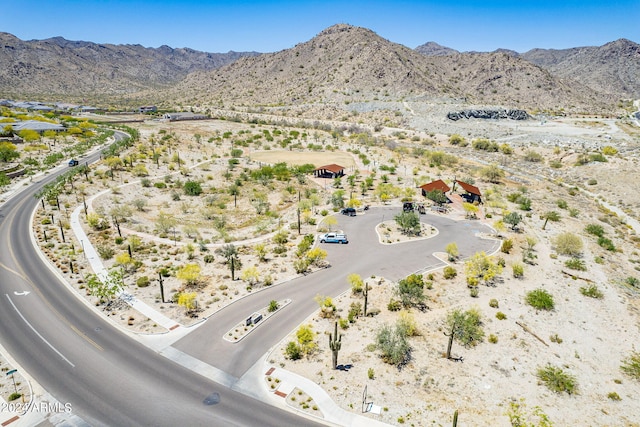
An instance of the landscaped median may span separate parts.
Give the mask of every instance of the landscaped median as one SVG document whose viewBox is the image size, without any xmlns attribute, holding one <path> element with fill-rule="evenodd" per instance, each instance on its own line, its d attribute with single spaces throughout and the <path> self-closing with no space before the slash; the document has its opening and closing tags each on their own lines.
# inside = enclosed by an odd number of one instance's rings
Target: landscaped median
<svg viewBox="0 0 640 427">
<path fill-rule="evenodd" d="M 278 301 L 272 300 L 269 305 L 255 312 L 242 321 L 237 324 L 222 337 L 229 342 L 236 343 L 240 341 L 270 317 L 292 302 L 291 299 L 283 299 L 285 300 Z"/>
</svg>

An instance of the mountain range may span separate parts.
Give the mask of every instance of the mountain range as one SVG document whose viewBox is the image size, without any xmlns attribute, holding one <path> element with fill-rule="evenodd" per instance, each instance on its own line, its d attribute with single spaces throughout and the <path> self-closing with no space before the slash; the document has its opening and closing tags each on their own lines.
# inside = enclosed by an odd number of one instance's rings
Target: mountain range
<svg viewBox="0 0 640 427">
<path fill-rule="evenodd" d="M 613 110 L 620 99 L 640 98 L 640 45 L 624 38 L 598 47 L 581 47 L 561 50 L 535 49 L 522 53 L 502 49 L 492 52 L 462 52 L 430 42 L 413 49 L 384 39 L 369 29 L 339 23 L 324 30 L 310 40 L 276 53 L 239 52 L 209 53 L 167 47 L 147 48 L 137 45 L 115 45 L 70 41 L 59 37 L 43 40 L 23 41 L 7 33 L 0 33 L 0 97 L 76 100 L 80 98 L 110 103 L 147 102 L 162 105 L 232 105 L 265 106 L 320 103 L 338 103 L 381 101 L 454 99 L 473 104 L 487 104 L 532 109 L 564 109 L 580 111 Z"/>
</svg>

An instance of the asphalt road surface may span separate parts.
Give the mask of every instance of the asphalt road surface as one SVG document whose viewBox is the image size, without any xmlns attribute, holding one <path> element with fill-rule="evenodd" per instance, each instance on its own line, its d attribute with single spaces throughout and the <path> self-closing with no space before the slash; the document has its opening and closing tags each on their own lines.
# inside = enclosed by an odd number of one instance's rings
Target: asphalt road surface
<svg viewBox="0 0 640 427">
<path fill-rule="evenodd" d="M 320 244 L 329 253 L 327 258 L 331 267 L 261 291 L 239 300 L 219 311 L 207 319 L 206 323 L 175 343 L 173 347 L 224 371 L 238 379 L 263 355 L 319 307 L 313 299 L 317 294 L 334 297 L 350 288 L 346 278 L 349 273 L 359 273 L 363 278 L 371 275 L 382 276 L 390 280 L 398 280 L 412 273 L 441 267 L 445 264 L 433 256 L 433 252 L 443 252 L 448 243 L 457 242 L 461 257 L 467 257 L 479 251 L 491 253 L 499 247 L 499 241 L 476 237 L 478 233 L 492 233 L 491 229 L 477 221 L 455 221 L 439 215 L 422 215 L 421 220 L 437 228 L 439 233 L 432 238 L 399 244 L 381 245 L 375 231 L 376 224 L 391 219 L 401 211 L 400 207 L 382 207 L 369 209 L 365 214 L 354 217 L 339 216 L 339 226 L 348 236 L 350 244 Z M 237 343 L 232 343 L 223 339 L 223 335 L 248 316 L 268 305 L 271 300 L 279 301 L 287 298 L 293 301 L 262 324 L 257 329 Z"/>
</svg>

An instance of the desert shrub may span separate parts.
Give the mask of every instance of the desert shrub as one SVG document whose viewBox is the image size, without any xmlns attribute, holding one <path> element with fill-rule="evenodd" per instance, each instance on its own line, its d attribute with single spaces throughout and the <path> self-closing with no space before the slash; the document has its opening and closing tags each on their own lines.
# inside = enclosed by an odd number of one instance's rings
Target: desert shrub
<svg viewBox="0 0 640 427">
<path fill-rule="evenodd" d="M 505 239 L 502 243 L 500 251 L 506 254 L 509 254 L 511 249 L 513 248 L 513 241 L 510 239 Z"/>
<path fill-rule="evenodd" d="M 605 237 L 599 237 L 597 242 L 599 246 L 600 246 L 609 251 L 613 252 L 617 251 L 616 250 L 615 246 L 611 240 Z"/>
<path fill-rule="evenodd" d="M 375 377 L 375 372 L 373 368 L 368 368 L 367 375 L 369 379 L 373 380 Z"/>
<path fill-rule="evenodd" d="M 348 329 L 350 325 L 350 323 L 349 319 L 344 318 L 340 318 L 338 322 L 341 329 Z"/>
<path fill-rule="evenodd" d="M 583 243 L 581 238 L 574 234 L 569 232 L 565 232 L 560 234 L 555 238 L 553 242 L 555 246 L 556 250 L 559 254 L 564 255 L 574 256 L 579 255 L 582 251 L 583 247 Z"/>
<path fill-rule="evenodd" d="M 473 298 L 477 298 L 479 295 L 479 290 L 477 286 L 475 287 L 471 287 L 469 291 L 471 297 Z"/>
<path fill-rule="evenodd" d="M 606 396 L 611 400 L 616 401 L 620 401 L 621 399 L 618 393 L 616 392 L 611 392 Z"/>
<path fill-rule="evenodd" d="M 394 328 L 386 324 L 381 327 L 376 336 L 376 346 L 381 352 L 382 359 L 387 363 L 398 366 L 400 368 L 410 359 L 410 347 L 403 329 L 398 327 Z"/>
<path fill-rule="evenodd" d="M 401 301 L 391 298 L 387 306 L 388 310 L 391 311 L 398 311 L 402 308 L 402 304 Z"/>
<path fill-rule="evenodd" d="M 499 320 L 505 320 L 507 318 L 506 314 L 505 314 L 502 312 L 497 312 L 496 314 L 496 318 Z"/>
<path fill-rule="evenodd" d="M 603 298 L 603 294 L 595 284 L 593 284 L 587 287 L 581 287 L 580 290 L 581 294 L 588 297 L 593 298 L 599 299 Z"/>
<path fill-rule="evenodd" d="M 215 259 L 213 254 L 208 254 L 206 255 L 205 255 L 203 259 L 205 263 L 210 264 L 208 263 L 213 263 Z"/>
<path fill-rule="evenodd" d="M 568 203 L 564 200 L 562 199 L 560 199 L 556 201 L 558 208 L 563 209 L 567 209 L 568 207 Z"/>
<path fill-rule="evenodd" d="M 635 287 L 640 287 L 640 280 L 632 276 L 628 276 L 624 281 L 624 283 L 630 286 Z"/>
<path fill-rule="evenodd" d="M 443 270 L 443 275 L 445 279 L 452 279 L 457 276 L 457 272 L 455 268 L 451 266 L 446 266 Z"/>
<path fill-rule="evenodd" d="M 599 153 L 594 153 L 589 155 L 589 159 L 592 161 L 597 162 L 608 162 L 608 160 L 603 154 Z"/>
<path fill-rule="evenodd" d="M 140 276 L 136 281 L 136 285 L 141 288 L 143 288 L 149 286 L 150 282 L 150 280 L 148 276 Z"/>
<path fill-rule="evenodd" d="M 527 293 L 525 299 L 526 303 L 538 310 L 544 310 L 548 311 L 554 309 L 554 302 L 553 297 L 550 293 L 543 289 L 537 289 L 531 291 Z"/>
<path fill-rule="evenodd" d="M 300 348 L 294 341 L 290 341 L 287 345 L 285 352 L 286 357 L 291 360 L 299 360 L 302 356 L 302 352 Z"/>
<path fill-rule="evenodd" d="M 561 337 L 556 333 L 557 334 L 554 334 L 549 337 L 550 341 L 554 343 L 561 344 L 563 341 Z"/>
<path fill-rule="evenodd" d="M 575 270 L 582 271 L 587 271 L 587 269 L 586 265 L 584 261 L 578 258 L 572 258 L 568 260 L 567 260 L 564 265 L 568 268 Z"/>
<path fill-rule="evenodd" d="M 497 308 L 499 307 L 499 303 L 497 299 L 494 298 L 489 301 L 489 306 L 493 308 Z"/>
<path fill-rule="evenodd" d="M 279 307 L 279 303 L 275 300 L 272 300 L 269 302 L 268 311 L 270 313 L 277 311 Z"/>
<path fill-rule="evenodd" d="M 496 344 L 498 341 L 498 337 L 494 334 L 490 334 L 488 337 L 488 342 L 494 344 Z"/>
<path fill-rule="evenodd" d="M 551 391 L 558 393 L 566 392 L 568 394 L 575 394 L 577 391 L 577 382 L 575 377 L 562 369 L 549 364 L 542 368 L 538 368 L 536 375 L 541 383 L 545 384 Z"/>
<path fill-rule="evenodd" d="M 361 303 L 356 301 L 351 303 L 349 309 L 347 320 L 351 323 L 355 322 L 355 319 L 359 317 L 362 314 L 363 310 L 362 305 Z"/>
<path fill-rule="evenodd" d="M 585 227 L 585 231 L 590 234 L 594 235 L 598 237 L 603 237 L 604 235 L 604 230 L 602 226 L 598 224 L 589 224 Z"/>
<path fill-rule="evenodd" d="M 113 248 L 109 246 L 101 245 L 100 245 L 96 248 L 98 253 L 103 260 L 108 260 L 110 259 L 114 256 L 115 252 Z"/>
<path fill-rule="evenodd" d="M 525 154 L 524 156 L 524 160 L 528 162 L 540 162 L 544 159 L 543 158 L 541 154 L 537 152 L 532 150 L 528 150 Z"/>
<path fill-rule="evenodd" d="M 520 278 L 524 276 L 524 266 L 520 263 L 514 263 L 512 266 L 513 277 L 516 278 Z"/>
<path fill-rule="evenodd" d="M 162 182 L 157 182 L 153 184 L 155 188 L 161 189 L 165 189 L 167 187 L 166 183 Z"/>
<path fill-rule="evenodd" d="M 8 401 L 11 402 L 16 400 L 22 396 L 22 394 L 16 392 L 12 392 L 9 396 Z"/>
<path fill-rule="evenodd" d="M 412 313 L 404 310 L 399 313 L 399 317 L 397 321 L 396 326 L 406 336 L 415 336 L 419 335 L 418 326 L 416 321 Z"/>
<path fill-rule="evenodd" d="M 602 149 L 602 154 L 610 156 L 618 153 L 618 150 L 615 148 L 611 146 L 604 146 Z"/>
<path fill-rule="evenodd" d="M 640 380 L 640 352 L 633 351 L 631 355 L 623 360 L 621 367 L 622 372 L 636 380 Z"/>
<path fill-rule="evenodd" d="M 552 168 L 558 169 L 562 167 L 562 163 L 561 160 L 556 159 L 549 161 L 549 166 Z"/>
</svg>

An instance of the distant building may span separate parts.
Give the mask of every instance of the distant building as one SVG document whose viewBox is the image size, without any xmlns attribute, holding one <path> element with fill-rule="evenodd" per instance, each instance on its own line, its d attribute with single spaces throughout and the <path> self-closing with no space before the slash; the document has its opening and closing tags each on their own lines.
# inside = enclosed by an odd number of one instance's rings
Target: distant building
<svg viewBox="0 0 640 427">
<path fill-rule="evenodd" d="M 143 106 L 139 107 L 139 112 L 145 114 L 143 113 L 157 112 L 157 106 L 153 105 L 149 106 Z"/>
<path fill-rule="evenodd" d="M 14 133 L 19 132 L 23 130 L 33 130 L 40 133 L 51 130 L 59 132 L 65 130 L 64 126 L 60 124 L 40 121 L 34 120 L 29 120 L 20 122 L 12 123 L 6 123 L 11 126 Z"/>
<path fill-rule="evenodd" d="M 182 112 L 178 113 L 167 113 L 163 115 L 163 118 L 170 121 L 196 120 L 202 120 L 210 118 L 207 115 L 188 112 Z"/>
</svg>

